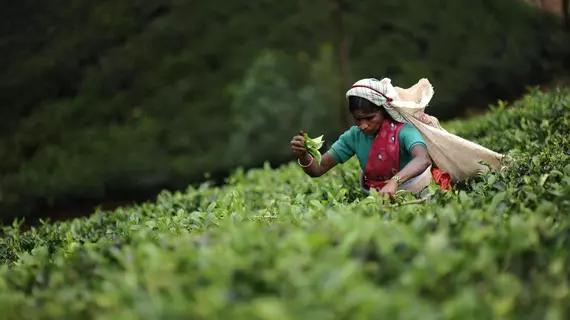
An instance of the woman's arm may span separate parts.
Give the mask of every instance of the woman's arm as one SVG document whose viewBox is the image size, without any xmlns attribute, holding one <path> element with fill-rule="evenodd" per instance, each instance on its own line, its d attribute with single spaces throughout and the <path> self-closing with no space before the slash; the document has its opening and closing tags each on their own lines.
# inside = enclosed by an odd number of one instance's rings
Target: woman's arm
<svg viewBox="0 0 570 320">
<path fill-rule="evenodd" d="M 316 162 L 310 154 L 309 154 L 304 146 L 305 142 L 304 133 L 302 130 L 292 139 L 291 144 L 292 150 L 298 159 L 299 163 L 306 174 L 313 178 L 322 176 L 338 164 L 346 161 L 352 157 L 355 154 L 354 149 L 351 145 L 353 131 L 348 130 L 339 137 L 330 148 L 327 152 L 323 153 L 320 164 Z M 332 156 L 333 152 L 337 157 Z"/>
<path fill-rule="evenodd" d="M 426 147 L 421 144 L 416 144 L 411 150 L 412 160 L 400 171 L 396 175 L 401 178 L 401 183 L 406 182 L 406 181 L 423 173 L 432 163 L 428 152 Z"/>
<path fill-rule="evenodd" d="M 327 152 L 322 155 L 321 164 L 317 163 L 310 154 L 306 153 L 299 160 L 299 162 L 303 168 L 304 172 L 311 177 L 315 178 L 321 176 L 338 164 L 333 157 Z M 308 167 L 304 167 L 308 165 Z"/>
</svg>

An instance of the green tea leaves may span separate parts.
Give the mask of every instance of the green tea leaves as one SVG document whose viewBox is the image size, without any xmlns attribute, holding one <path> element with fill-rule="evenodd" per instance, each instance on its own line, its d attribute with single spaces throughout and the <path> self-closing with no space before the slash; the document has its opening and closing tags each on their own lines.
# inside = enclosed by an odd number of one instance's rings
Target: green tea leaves
<svg viewBox="0 0 570 320">
<path fill-rule="evenodd" d="M 310 155 L 312 155 L 316 161 L 320 164 L 322 156 L 319 150 L 321 149 L 324 143 L 323 136 L 323 135 L 320 136 L 316 138 L 310 138 L 307 133 L 304 134 L 305 142 L 305 147 Z"/>
<path fill-rule="evenodd" d="M 206 184 L 180 192 L 163 191 L 155 201 L 109 211 L 97 211 L 92 217 L 44 225 L 21 232 L 18 224 L 3 227 L 0 242 L 0 309 L 5 319 L 149 318 L 164 319 L 447 319 L 555 319 L 567 317 L 569 287 L 570 201 L 570 139 L 570 93 L 561 97 L 537 93 L 516 108 L 500 108 L 482 117 L 456 123 L 456 133 L 473 137 L 493 149 L 506 150 L 514 158 L 498 172 L 487 171 L 450 192 L 441 191 L 435 183 L 430 184 L 423 199 L 399 190 L 394 200 L 361 193 L 358 183 L 360 167 L 355 157 L 318 179 L 308 179 L 295 161 L 275 170 L 267 163 L 261 169 L 236 171 L 225 186 L 216 187 Z M 305 135 L 308 149 L 319 162 L 318 150 L 323 146 L 322 136 L 312 139 Z M 552 111 L 562 106 L 567 112 Z"/>
</svg>

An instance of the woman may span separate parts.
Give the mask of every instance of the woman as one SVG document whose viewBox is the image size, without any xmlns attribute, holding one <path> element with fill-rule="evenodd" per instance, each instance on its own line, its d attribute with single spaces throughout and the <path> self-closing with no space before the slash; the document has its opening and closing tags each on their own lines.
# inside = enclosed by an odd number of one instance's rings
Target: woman
<svg viewBox="0 0 570 320">
<path fill-rule="evenodd" d="M 406 190 L 415 193 L 422 191 L 431 181 L 431 162 L 426 143 L 418 130 L 409 124 L 395 121 L 385 109 L 384 103 L 391 101 L 381 90 L 378 79 L 365 79 L 356 83 L 347 93 L 349 109 L 357 125 L 352 127 L 341 135 L 328 151 L 323 156 L 320 164 L 316 163 L 304 147 L 303 131 L 293 138 L 291 145 L 293 152 L 297 156 L 299 164 L 310 177 L 320 177 L 338 164 L 346 163 L 352 156 L 357 155 L 362 170 L 360 180 L 362 188 L 366 191 L 373 187 L 382 195 L 386 194 L 393 196 L 397 190 Z"/>
</svg>

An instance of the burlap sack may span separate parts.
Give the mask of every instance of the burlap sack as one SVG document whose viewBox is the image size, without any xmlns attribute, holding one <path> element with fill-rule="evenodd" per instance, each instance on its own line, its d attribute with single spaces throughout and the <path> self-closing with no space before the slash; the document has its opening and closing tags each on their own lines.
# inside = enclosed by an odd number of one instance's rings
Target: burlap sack
<svg viewBox="0 0 570 320">
<path fill-rule="evenodd" d="M 500 169 L 503 155 L 488 149 L 480 145 L 448 132 L 440 126 L 438 119 L 423 112 L 433 96 L 433 87 L 427 79 L 422 79 L 412 87 L 406 89 L 392 86 L 390 78 L 385 78 L 380 81 L 384 89 L 385 94 L 393 100 L 385 104 L 386 109 L 395 120 L 409 123 L 418 129 L 427 143 L 429 153 L 436 167 L 450 174 L 454 182 L 461 182 L 476 175 L 480 172 L 489 169 L 480 162 L 487 162 L 495 169 Z"/>
</svg>

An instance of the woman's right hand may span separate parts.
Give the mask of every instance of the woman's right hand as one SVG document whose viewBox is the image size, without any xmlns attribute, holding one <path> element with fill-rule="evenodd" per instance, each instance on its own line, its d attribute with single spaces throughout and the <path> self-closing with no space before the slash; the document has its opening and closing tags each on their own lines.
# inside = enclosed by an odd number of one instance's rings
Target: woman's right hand
<svg viewBox="0 0 570 320">
<path fill-rule="evenodd" d="M 293 152 L 297 158 L 302 159 L 303 159 L 308 153 L 305 147 L 304 148 L 305 142 L 304 133 L 302 130 L 295 136 L 294 136 L 291 142 L 291 147 Z"/>
</svg>

